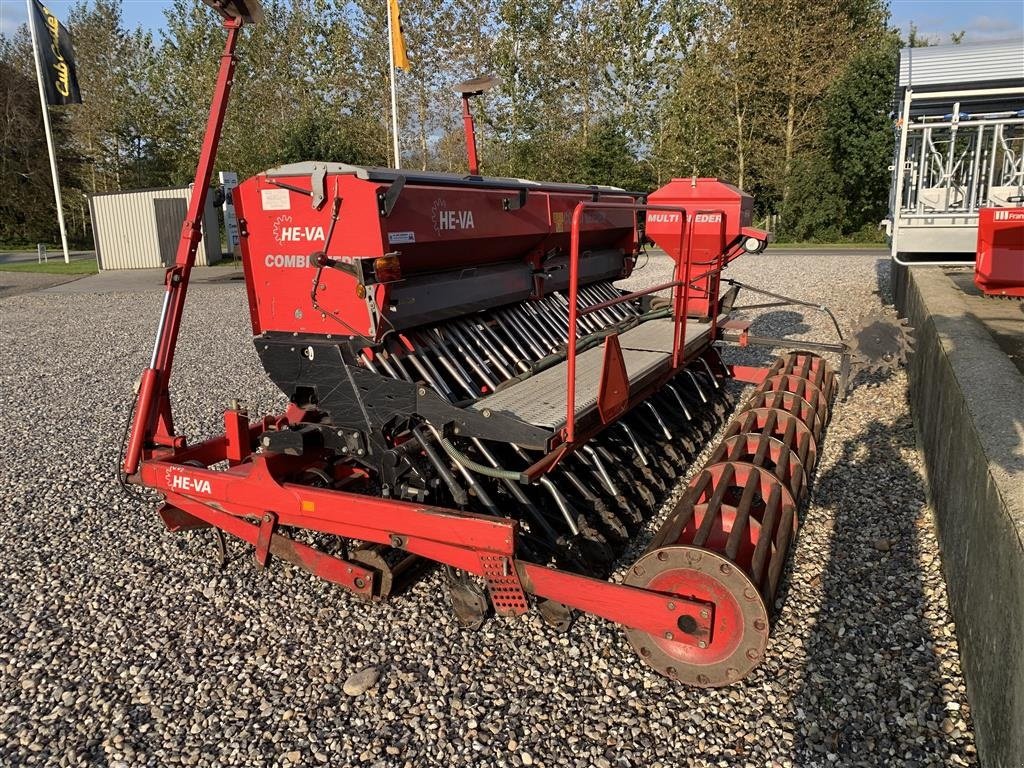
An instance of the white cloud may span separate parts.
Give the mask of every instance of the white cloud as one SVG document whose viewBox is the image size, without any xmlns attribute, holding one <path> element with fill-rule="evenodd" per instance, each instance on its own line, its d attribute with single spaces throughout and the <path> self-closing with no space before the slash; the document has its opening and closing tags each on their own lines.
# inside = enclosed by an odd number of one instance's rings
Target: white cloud
<svg viewBox="0 0 1024 768">
<path fill-rule="evenodd" d="M 1022 34 L 1022 27 L 1020 19 L 1015 20 L 1008 18 L 1003 18 L 984 15 L 973 17 L 965 28 L 965 40 L 977 42 L 996 40 L 1018 37 Z"/>
</svg>

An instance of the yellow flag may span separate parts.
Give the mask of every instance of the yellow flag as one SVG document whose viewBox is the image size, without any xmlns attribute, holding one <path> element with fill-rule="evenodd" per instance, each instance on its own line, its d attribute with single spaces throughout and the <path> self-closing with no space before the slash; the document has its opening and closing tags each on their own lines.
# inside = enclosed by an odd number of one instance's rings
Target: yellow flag
<svg viewBox="0 0 1024 768">
<path fill-rule="evenodd" d="M 400 11 L 397 0 L 388 0 L 390 21 L 391 36 L 393 55 L 393 66 L 407 72 L 410 68 L 410 63 L 407 55 L 405 42 L 400 19 Z"/>
</svg>

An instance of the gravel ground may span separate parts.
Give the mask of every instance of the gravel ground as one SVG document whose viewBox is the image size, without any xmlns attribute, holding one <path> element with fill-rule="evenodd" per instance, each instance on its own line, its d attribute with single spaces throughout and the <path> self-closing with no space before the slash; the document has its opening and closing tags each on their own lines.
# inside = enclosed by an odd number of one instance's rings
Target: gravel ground
<svg viewBox="0 0 1024 768">
<path fill-rule="evenodd" d="M 159 294 L 25 295 L 0 301 L 0 404 L 4 439 L 0 443 L 0 574 L 0 765 L 405 766 L 656 766 L 967 765 L 976 763 L 969 711 L 907 399 L 904 373 L 867 383 L 835 408 L 764 664 L 740 685 L 711 691 L 679 688 L 642 666 L 616 627 L 584 615 L 568 635 L 556 635 L 537 616 L 489 621 L 481 632 L 464 632 L 451 617 L 436 573 L 386 605 L 368 605 L 280 563 L 261 573 L 238 544 L 224 572 L 214 567 L 208 536 L 166 534 L 151 506 L 126 499 L 112 479 L 131 384 L 147 361 Z M 227 399 L 239 396 L 257 413 L 281 406 L 282 399 L 260 369 L 249 336 L 244 292 L 238 284 L 194 288 L 177 361 L 174 385 L 179 426 L 189 435 L 210 434 Z M 730 276 L 831 304 L 845 324 L 886 298 L 888 269 L 873 256 L 747 256 L 730 267 Z M 825 338 L 829 326 L 813 315 L 770 310 L 757 317 L 755 331 L 765 334 L 797 329 L 797 338 Z M 380 679 L 359 696 L 346 695 L 344 684 L 365 667 L 377 667 Z M 655 281 L 665 266 L 655 258 L 635 281 Z"/>
</svg>

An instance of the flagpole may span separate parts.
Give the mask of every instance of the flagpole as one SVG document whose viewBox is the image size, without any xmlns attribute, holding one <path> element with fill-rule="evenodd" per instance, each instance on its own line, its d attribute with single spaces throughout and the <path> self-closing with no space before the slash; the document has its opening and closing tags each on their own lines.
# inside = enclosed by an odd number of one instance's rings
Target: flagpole
<svg viewBox="0 0 1024 768">
<path fill-rule="evenodd" d="M 56 208 L 65 263 L 70 263 L 69 252 L 62 203 L 54 146 L 43 77 L 35 20 L 34 9 L 32 5 L 33 0 L 26 0 L 27 11 L 37 75 L 38 86 L 49 157 Z"/>
<path fill-rule="evenodd" d="M 389 56 L 388 61 L 390 80 L 391 113 L 394 165 L 395 170 L 401 168 L 398 126 L 396 76 L 396 70 L 394 58 L 394 51 L 393 24 L 390 0 L 384 0 L 387 7 L 388 52 Z"/>
</svg>

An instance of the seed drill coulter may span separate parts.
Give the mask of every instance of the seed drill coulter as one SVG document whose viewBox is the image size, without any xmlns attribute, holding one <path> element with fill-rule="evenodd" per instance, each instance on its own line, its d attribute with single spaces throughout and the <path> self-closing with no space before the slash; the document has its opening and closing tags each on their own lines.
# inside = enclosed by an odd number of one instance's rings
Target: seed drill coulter
<svg viewBox="0 0 1024 768">
<path fill-rule="evenodd" d="M 253 0 L 206 0 L 222 14 L 227 38 L 176 263 L 166 273 L 166 292 L 151 364 L 143 371 L 122 466 L 124 479 L 163 494 L 159 513 L 170 531 L 212 528 L 251 544 L 260 567 L 279 557 L 367 599 L 381 599 L 432 562 L 441 564 L 456 617 L 473 626 L 490 612 L 515 616 L 535 607 L 553 626 L 567 628 L 573 611 L 586 611 L 622 625 L 640 658 L 664 676 L 698 686 L 722 686 L 741 680 L 764 656 L 774 602 L 833 401 L 851 370 L 895 364 L 906 350 L 906 332 L 898 322 L 872 317 L 847 341 L 808 345 L 764 368 L 727 365 L 717 351 L 723 344 L 785 343 L 752 337 L 746 324 L 729 318 L 739 287 L 721 272 L 736 256 L 764 250 L 769 235 L 751 227 L 752 198 L 716 179 L 676 179 L 650 195 L 614 188 L 307 162 L 275 168 L 244 181 L 234 193 L 255 347 L 267 373 L 291 400 L 283 414 L 254 419 L 238 406 L 224 412 L 224 434 L 196 443 L 175 431 L 168 383 L 242 28 L 261 14 Z M 608 581 L 619 557 L 733 410 L 725 386 L 731 377 L 757 386 L 646 549 L 619 581 Z M 675 270 L 662 284 L 634 292 L 618 288 L 653 241 L 671 257 Z M 839 378 L 815 352 L 835 351 L 843 361 Z M 475 157 L 470 119 L 466 121 L 471 157 Z"/>
</svg>

